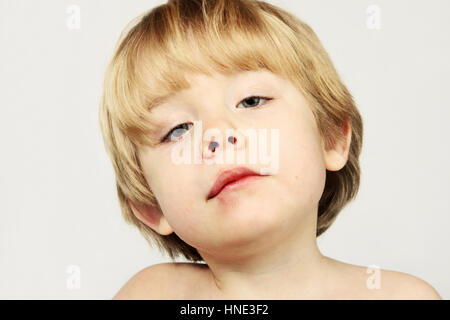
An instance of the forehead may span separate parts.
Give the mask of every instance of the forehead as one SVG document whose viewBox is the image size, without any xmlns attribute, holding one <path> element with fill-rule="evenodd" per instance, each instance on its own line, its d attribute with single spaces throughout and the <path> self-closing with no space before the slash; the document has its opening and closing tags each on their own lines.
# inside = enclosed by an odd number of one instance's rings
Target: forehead
<svg viewBox="0 0 450 320">
<path fill-rule="evenodd" d="M 222 83 L 226 84 L 230 84 L 237 81 L 247 80 L 248 81 L 252 80 L 265 81 L 277 81 L 277 76 L 273 73 L 265 69 L 254 71 L 244 71 L 234 72 L 229 74 L 225 74 L 216 72 L 211 72 L 211 75 L 203 74 L 199 74 L 185 73 L 186 79 L 192 86 L 198 86 L 207 85 L 212 82 Z"/>
</svg>

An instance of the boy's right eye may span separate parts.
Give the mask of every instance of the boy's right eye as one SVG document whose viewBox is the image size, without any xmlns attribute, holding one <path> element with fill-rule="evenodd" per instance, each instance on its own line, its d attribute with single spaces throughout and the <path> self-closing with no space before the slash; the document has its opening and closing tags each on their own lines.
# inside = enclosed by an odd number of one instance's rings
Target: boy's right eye
<svg viewBox="0 0 450 320">
<path fill-rule="evenodd" d="M 193 124 L 189 123 L 183 123 L 173 128 L 161 141 L 161 142 L 165 142 L 168 140 L 172 141 L 176 141 L 178 138 L 182 136 L 184 132 L 183 133 L 184 130 L 188 131 L 190 129 L 185 127 L 190 126 L 194 125 Z"/>
</svg>

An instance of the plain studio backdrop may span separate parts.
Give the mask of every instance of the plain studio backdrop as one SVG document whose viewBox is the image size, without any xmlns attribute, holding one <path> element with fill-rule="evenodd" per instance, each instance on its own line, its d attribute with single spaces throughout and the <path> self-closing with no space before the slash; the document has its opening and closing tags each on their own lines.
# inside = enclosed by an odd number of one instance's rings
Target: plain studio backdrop
<svg viewBox="0 0 450 320">
<path fill-rule="evenodd" d="M 110 299 L 129 278 L 144 267 L 171 260 L 148 245 L 135 227 L 127 225 L 121 217 L 114 181 L 113 168 L 105 152 L 98 125 L 98 113 L 104 70 L 121 31 L 131 19 L 164 1 L 75 0 L 63 1 L 1 0 L 0 5 L 0 134 L 1 148 L 0 167 L 0 299 Z M 329 230 L 317 240 L 323 254 L 348 263 L 410 273 L 427 281 L 446 299 L 450 298 L 450 255 L 448 247 L 450 240 L 450 174 L 449 127 L 450 41 L 449 1 L 326 0 L 292 1 L 269 1 L 289 10 L 310 25 L 318 35 L 343 80 L 353 95 L 364 121 L 364 140 L 361 158 L 361 184 L 358 197 L 343 210 Z"/>
</svg>

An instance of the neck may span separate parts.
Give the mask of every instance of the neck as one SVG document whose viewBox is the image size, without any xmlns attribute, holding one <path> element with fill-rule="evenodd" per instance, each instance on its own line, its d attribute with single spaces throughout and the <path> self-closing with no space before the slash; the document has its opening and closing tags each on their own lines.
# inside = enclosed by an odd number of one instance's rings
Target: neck
<svg viewBox="0 0 450 320">
<path fill-rule="evenodd" d="M 318 290 L 326 272 L 328 258 L 322 255 L 317 245 L 316 236 L 316 224 L 302 221 L 302 226 L 311 226 L 307 228 L 293 227 L 292 232 L 261 237 L 245 248 L 241 247 L 235 249 L 225 250 L 216 255 L 204 252 L 199 252 L 209 268 L 210 281 L 213 293 L 220 298 L 233 299 L 240 297 L 247 299 L 277 299 L 291 297 L 295 298 L 303 295 L 307 296 Z"/>
</svg>

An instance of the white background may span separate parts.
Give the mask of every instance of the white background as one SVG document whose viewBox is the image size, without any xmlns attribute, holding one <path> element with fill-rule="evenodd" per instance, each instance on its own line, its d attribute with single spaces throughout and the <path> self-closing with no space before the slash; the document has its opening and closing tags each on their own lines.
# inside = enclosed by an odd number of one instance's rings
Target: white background
<svg viewBox="0 0 450 320">
<path fill-rule="evenodd" d="M 126 225 L 121 216 L 114 183 L 113 169 L 104 149 L 97 122 L 104 70 L 121 31 L 132 18 L 162 1 L 98 1 L 45 1 L 1 0 L 0 5 L 0 247 L 0 299 L 110 299 L 131 276 L 146 266 L 170 260 L 148 245 L 135 228 Z M 357 199 L 345 208 L 332 226 L 318 241 L 321 253 L 344 262 L 410 273 L 427 281 L 446 299 L 450 298 L 450 254 L 448 248 L 450 237 L 450 181 L 449 120 L 450 38 L 449 1 L 380 1 L 347 0 L 343 1 L 284 1 L 269 1 L 290 10 L 314 29 L 329 53 L 339 73 L 355 99 L 364 121 L 364 143 L 361 158 L 361 186 Z M 81 11 L 80 30 L 71 30 L 65 25 L 69 15 L 65 10 L 71 5 L 78 5 Z M 380 29 L 369 29 L 365 23 L 369 17 L 365 10 L 375 3 L 381 10 Z M 78 265 L 80 272 L 80 288 L 71 289 L 67 287 L 69 265 Z"/>
</svg>

